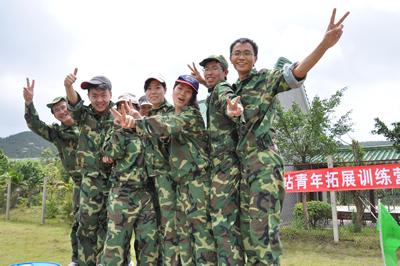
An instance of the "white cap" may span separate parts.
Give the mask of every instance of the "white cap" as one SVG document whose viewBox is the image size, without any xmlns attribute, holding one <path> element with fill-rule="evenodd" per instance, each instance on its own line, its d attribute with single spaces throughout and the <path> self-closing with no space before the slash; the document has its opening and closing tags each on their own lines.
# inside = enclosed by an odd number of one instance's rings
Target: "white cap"
<svg viewBox="0 0 400 266">
<path fill-rule="evenodd" d="M 149 74 L 145 81 L 145 82 L 150 79 L 155 79 L 159 81 L 160 83 L 164 83 L 166 82 L 164 77 L 159 73 L 157 72 L 153 72 Z"/>
</svg>

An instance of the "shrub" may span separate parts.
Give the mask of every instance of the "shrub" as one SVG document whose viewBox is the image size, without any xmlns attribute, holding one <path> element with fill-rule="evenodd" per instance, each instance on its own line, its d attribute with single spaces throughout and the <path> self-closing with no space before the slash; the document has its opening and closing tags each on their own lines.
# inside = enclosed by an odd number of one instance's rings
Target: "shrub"
<svg viewBox="0 0 400 266">
<path fill-rule="evenodd" d="M 45 214 L 45 218 L 56 218 L 56 214 L 57 216 L 59 213 L 58 205 L 58 201 L 54 200 L 46 200 L 46 207 Z"/>
<path fill-rule="evenodd" d="M 317 224 L 321 221 L 321 222 L 325 219 L 331 219 L 332 212 L 331 209 L 331 205 L 325 202 L 319 201 L 309 201 L 308 203 L 307 201 L 307 206 L 309 217 L 309 225 L 315 228 Z M 303 218 L 303 207 L 302 203 L 299 203 L 295 205 L 293 213 L 296 218 L 302 220 Z"/>
</svg>

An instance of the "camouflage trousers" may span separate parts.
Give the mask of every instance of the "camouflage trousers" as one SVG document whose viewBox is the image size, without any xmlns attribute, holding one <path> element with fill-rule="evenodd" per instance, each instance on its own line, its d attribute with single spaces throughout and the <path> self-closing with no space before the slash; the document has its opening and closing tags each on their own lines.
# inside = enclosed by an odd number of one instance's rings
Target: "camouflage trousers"
<svg viewBox="0 0 400 266">
<path fill-rule="evenodd" d="M 170 266 L 179 265 L 180 261 L 179 252 L 179 248 L 177 240 L 176 217 L 176 182 L 172 178 L 169 172 L 160 173 L 158 170 L 159 175 L 155 176 L 155 189 L 156 199 L 158 200 L 159 212 L 159 227 L 160 249 L 160 254 L 161 258 L 159 259 L 160 265 L 166 265 Z"/>
<path fill-rule="evenodd" d="M 77 232 L 79 225 L 79 206 L 80 192 L 82 180 L 77 180 L 73 180 L 72 187 L 72 199 L 73 209 L 74 223 L 72 227 L 70 236 L 71 240 L 72 253 L 71 260 L 72 261 L 77 263 L 78 261 L 78 245 Z"/>
<path fill-rule="evenodd" d="M 182 265 L 216 265 L 217 261 L 215 240 L 213 236 L 210 213 L 210 202 L 209 198 L 210 192 L 210 185 L 209 174 L 204 171 L 191 174 L 181 179 L 185 182 L 178 185 L 177 192 L 177 215 L 176 213 L 179 246 Z"/>
<path fill-rule="evenodd" d="M 256 149 L 247 154 L 243 154 L 241 161 L 242 178 L 240 186 L 240 210 L 241 230 L 247 258 L 247 265 L 280 265 L 280 256 L 283 250 L 279 235 L 280 223 L 280 213 L 282 208 L 285 195 L 284 180 L 284 161 L 277 152 L 271 149 Z"/>
<path fill-rule="evenodd" d="M 211 211 L 212 227 L 217 247 L 218 261 L 218 265 L 243 265 L 243 243 L 240 231 L 239 217 L 238 213 L 239 207 L 239 188 L 241 175 L 240 172 L 240 161 L 236 156 L 224 155 L 213 159 L 213 164 L 214 166 L 211 172 Z"/>
<path fill-rule="evenodd" d="M 79 218 L 79 225 L 77 233 L 78 243 L 78 262 L 80 266 L 92 266 L 100 263 L 101 255 L 103 249 L 106 236 L 107 224 L 107 209 L 106 207 L 111 183 L 108 178 L 83 176 L 82 181 L 80 195 Z"/>
<path fill-rule="evenodd" d="M 124 266 L 129 265 L 130 261 L 130 244 L 133 232 L 135 236 L 135 249 L 137 265 L 156 265 L 158 256 L 158 247 L 157 224 L 155 211 L 152 196 L 147 189 L 142 186 L 138 186 L 136 182 L 130 180 L 126 182 L 114 182 L 109 196 L 108 211 L 108 221 L 107 236 L 102 257 L 101 265 Z"/>
</svg>

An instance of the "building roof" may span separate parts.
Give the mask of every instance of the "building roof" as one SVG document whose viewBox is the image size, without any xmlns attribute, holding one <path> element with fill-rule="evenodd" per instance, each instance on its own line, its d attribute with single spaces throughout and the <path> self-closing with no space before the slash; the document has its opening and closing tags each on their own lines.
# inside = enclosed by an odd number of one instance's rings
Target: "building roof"
<svg viewBox="0 0 400 266">
<path fill-rule="evenodd" d="M 388 163 L 400 162 L 400 154 L 393 147 L 393 142 L 385 141 L 379 142 L 361 142 L 359 143 L 363 148 L 365 152 L 364 161 L 372 161 L 377 162 L 388 161 Z M 355 161 L 353 152 L 346 146 L 342 146 L 336 153 L 332 155 L 333 161 L 336 162 L 353 162 Z M 310 161 L 313 163 L 322 163 L 327 161 L 326 156 L 316 156 Z"/>
</svg>

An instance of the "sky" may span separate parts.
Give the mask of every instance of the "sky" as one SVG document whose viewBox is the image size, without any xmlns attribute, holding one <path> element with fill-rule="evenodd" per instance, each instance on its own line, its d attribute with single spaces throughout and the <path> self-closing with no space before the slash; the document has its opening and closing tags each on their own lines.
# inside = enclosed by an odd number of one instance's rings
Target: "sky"
<svg viewBox="0 0 400 266">
<path fill-rule="evenodd" d="M 6 137 L 20 132 L 29 130 L 24 119 L 23 88 L 26 84 L 26 78 L 35 79 L 34 103 L 41 119 L 49 124 L 57 121 L 46 106 L 53 98 L 66 94 L 63 83 L 66 76 L 78 67 L 77 81 L 73 85 L 88 105 L 88 98 L 80 88 L 80 83 L 98 75 L 104 75 L 112 81 L 113 101 L 125 92 L 133 92 L 138 98 L 144 94 L 143 85 L 149 73 L 160 72 L 167 80 L 167 99 L 172 103 L 172 86 L 179 75 L 191 73 L 186 64 L 198 63 L 211 54 L 221 54 L 229 59 L 229 45 L 241 36 L 253 39 L 259 46 L 257 69 L 272 68 L 279 57 L 283 56 L 294 62 L 302 60 L 313 51 L 322 40 L 330 19 L 333 8 L 337 8 L 336 22 L 348 10 L 350 14 L 344 22 L 343 35 L 339 42 L 331 48 L 309 73 L 305 84 L 306 92 L 310 101 L 316 96 L 327 98 L 343 87 L 348 87 L 336 112 L 338 117 L 350 110 L 354 131 L 343 138 L 346 142 L 354 139 L 361 141 L 385 140 L 384 136 L 375 136 L 369 132 L 374 129 L 374 118 L 378 117 L 387 124 L 399 121 L 400 107 L 400 89 L 397 79 L 400 75 L 399 53 L 400 37 L 398 30 L 400 23 L 400 1 L 395 0 L 331 1 L 292 1 L 224 1 L 140 1 L 28 0 L 1 0 L 0 5 L 0 87 L 3 94 L 0 98 L 0 137 Z M 239 77 L 230 63 L 228 81 L 232 83 Z M 207 95 L 206 87 L 201 87 L 197 100 L 205 99 Z"/>
</svg>

